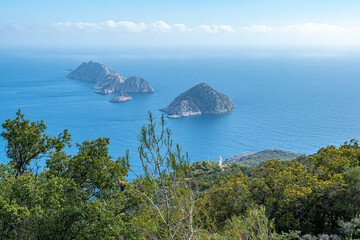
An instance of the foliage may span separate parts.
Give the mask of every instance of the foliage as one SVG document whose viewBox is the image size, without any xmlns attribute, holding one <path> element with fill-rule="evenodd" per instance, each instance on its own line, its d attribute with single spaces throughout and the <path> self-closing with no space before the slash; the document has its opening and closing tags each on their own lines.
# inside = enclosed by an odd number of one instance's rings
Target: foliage
<svg viewBox="0 0 360 240">
<path fill-rule="evenodd" d="M 227 181 L 228 177 L 232 175 L 235 176 L 240 172 L 246 176 L 250 176 L 252 172 L 253 172 L 255 168 L 241 165 L 236 163 L 228 163 L 225 169 L 223 170 L 219 168 L 218 163 L 214 162 L 206 161 L 201 161 L 195 162 L 191 165 L 192 174 L 192 178 L 194 178 L 198 184 L 200 191 L 205 191 L 209 189 L 213 186 L 220 185 L 222 182 Z"/>
<path fill-rule="evenodd" d="M 51 137 L 45 134 L 44 133 L 47 127 L 42 121 L 31 122 L 28 120 L 24 119 L 24 116 L 19 109 L 16 114 L 16 118 L 13 120 L 8 119 L 2 126 L 4 130 L 1 135 L 7 142 L 6 149 L 6 153 L 11 165 L 16 177 L 22 174 L 27 170 L 32 160 L 40 158 L 53 149 L 57 152 L 61 151 L 65 146 L 65 145 L 70 143 L 71 137 L 67 130 L 65 130 L 56 137 Z"/>
<path fill-rule="evenodd" d="M 129 169 L 129 165 L 126 157 L 120 157 L 115 161 L 113 161 L 108 151 L 109 138 L 100 138 L 92 141 L 85 141 L 81 144 L 76 144 L 79 150 L 77 155 L 72 156 L 68 156 L 63 152 L 59 152 L 52 154 L 51 158 L 47 160 L 46 165 L 48 171 L 46 171 L 48 176 L 57 176 L 72 179 L 80 189 L 84 192 L 86 199 L 96 198 L 101 199 L 108 197 L 107 195 L 120 191 L 119 186 L 119 181 L 124 181 Z"/>
<path fill-rule="evenodd" d="M 127 160 L 123 157 L 113 162 L 108 152 L 109 139 L 100 138 L 93 141 L 86 141 L 82 144 L 77 144 L 79 150 L 77 154 L 71 157 L 61 150 L 70 139 L 66 131 L 57 138 L 51 138 L 42 132 L 47 128 L 42 122 L 30 123 L 19 111 L 15 120 L 7 120 L 3 126 L 5 130 L 2 135 L 8 142 L 7 150 L 14 156 L 8 165 L 1 165 L 0 172 L 0 225 L 2 229 L 0 233 L 0 239 L 101 239 L 113 236 L 120 236 L 124 228 L 124 220 L 128 201 L 125 194 L 121 190 L 118 182 L 124 180 L 128 170 Z M 31 171 L 27 166 L 31 165 L 31 161 L 48 153 L 50 158 L 46 160 L 46 169 L 40 173 Z M 16 149 L 21 152 L 17 156 Z"/>
<path fill-rule="evenodd" d="M 243 215 L 251 204 L 250 195 L 248 188 L 246 179 L 240 171 L 236 176 L 231 175 L 217 187 L 214 186 L 208 193 L 210 201 L 209 206 L 209 214 L 211 218 L 215 221 L 217 226 L 222 226 L 226 220 L 231 218 L 232 216 L 236 216 Z"/>
<path fill-rule="evenodd" d="M 193 190 L 193 182 L 191 178 L 185 178 L 191 174 L 188 156 L 182 156 L 179 145 L 176 146 L 176 150 L 174 152 L 170 129 L 165 128 L 165 120 L 163 115 L 161 119 L 161 124 L 157 133 L 157 126 L 150 112 L 149 113 L 149 123 L 143 127 L 141 131 L 139 152 L 143 167 L 144 175 L 135 180 L 133 189 L 137 197 L 141 199 L 141 203 L 142 213 L 136 217 L 146 224 L 139 225 L 141 234 L 144 238 L 159 239 L 194 239 L 199 231 L 198 227 L 199 218 L 197 218 L 198 206 L 196 202 L 199 196 L 199 192 L 196 187 Z M 153 219 L 152 223 L 148 223 L 147 219 Z"/>
<path fill-rule="evenodd" d="M 307 232 L 321 232 L 326 231 L 327 224 L 336 224 L 327 220 L 327 211 L 321 208 L 321 204 L 327 201 L 329 192 L 342 187 L 343 181 L 341 175 L 335 174 L 326 180 L 320 179 L 315 175 L 308 171 L 307 167 L 297 162 L 289 162 L 286 164 L 282 164 L 277 160 L 270 160 L 256 171 L 255 176 L 250 184 L 252 195 L 256 203 L 265 205 L 268 211 L 270 217 L 275 218 L 275 222 L 278 230 L 285 231 L 293 229 L 297 229 Z M 309 207 L 316 207 L 310 212 Z"/>
<path fill-rule="evenodd" d="M 173 146 L 171 132 L 165 125 L 164 117 L 157 124 L 149 112 L 149 122 L 141 129 L 139 155 L 144 172 L 129 184 L 126 179 L 129 170 L 128 155 L 114 159 L 110 156 L 108 146 L 111 141 L 107 138 L 101 138 L 76 144 L 78 151 L 73 155 L 68 155 L 64 150 L 66 145 L 70 146 L 70 135 L 66 130 L 55 137 L 51 137 L 45 133 L 46 127 L 42 121 L 29 122 L 19 110 L 14 120 L 6 119 L 1 135 L 6 142 L 6 152 L 9 159 L 9 164 L 0 164 L 0 239 L 280 239 L 340 239 L 338 235 L 350 239 L 359 239 L 360 189 L 360 147 L 356 140 L 347 141 L 339 147 L 331 146 L 321 149 L 314 155 L 289 161 L 270 160 L 257 167 L 249 167 L 228 163 L 224 171 L 214 162 L 196 162 L 190 165 L 188 155 L 183 155 L 179 145 Z M 33 168 L 39 158 L 44 158 L 46 162 L 43 172 Z"/>
<path fill-rule="evenodd" d="M 355 216 L 360 214 L 360 167 L 358 166 L 352 168 L 347 166 L 342 174 L 345 183 L 343 189 L 337 189 L 330 194 L 329 199 L 329 205 L 325 207 L 328 208 L 332 215 L 337 217 L 337 219 L 344 221 L 349 221 Z"/>
<path fill-rule="evenodd" d="M 43 173 L 37 176 L 30 174 L 24 174 L 16 178 L 10 174 L 2 177 L 2 186 L 0 194 L 1 198 L 0 212 L 0 217 L 3 230 L 0 235 L 2 239 L 70 239 L 101 238 L 108 236 L 116 235 L 119 230 L 113 227 L 121 228 L 121 218 L 113 213 L 117 208 L 107 202 L 98 200 L 84 201 L 83 193 L 71 179 L 55 177 L 49 178 Z M 112 226 L 115 221 L 119 224 Z"/>
<path fill-rule="evenodd" d="M 346 166 L 353 167 L 359 165 L 360 157 L 360 148 L 357 140 L 352 139 L 350 142 L 346 142 L 339 148 L 333 146 L 329 146 L 325 148 L 320 149 L 317 154 L 306 158 L 305 163 L 314 174 L 323 179 L 328 179 L 328 176 L 338 173 L 342 173 Z"/>
<path fill-rule="evenodd" d="M 284 240 L 299 239 L 299 231 L 292 231 L 288 233 L 282 233 L 280 234 L 276 233 L 275 229 L 274 220 L 269 220 L 266 216 L 264 207 L 259 207 L 257 208 L 252 208 L 248 209 L 244 215 L 237 216 L 233 216 L 227 220 L 223 229 L 219 234 L 215 234 L 214 239 L 226 239 L 228 240 L 232 239 L 253 240 Z"/>
<path fill-rule="evenodd" d="M 345 239 L 350 240 L 360 239 L 360 214 L 356 217 L 352 219 L 348 222 L 342 221 L 340 222 L 341 232 L 341 233 L 347 237 L 347 238 Z"/>
<path fill-rule="evenodd" d="M 265 209 L 266 208 L 262 207 L 258 209 L 249 209 L 245 215 L 238 217 L 234 216 L 226 222 L 223 233 L 224 239 L 239 239 L 248 240 L 252 239 L 256 240 L 269 239 L 276 239 L 277 234 L 276 234 L 274 225 L 273 221 L 269 221 L 265 214 Z"/>
</svg>

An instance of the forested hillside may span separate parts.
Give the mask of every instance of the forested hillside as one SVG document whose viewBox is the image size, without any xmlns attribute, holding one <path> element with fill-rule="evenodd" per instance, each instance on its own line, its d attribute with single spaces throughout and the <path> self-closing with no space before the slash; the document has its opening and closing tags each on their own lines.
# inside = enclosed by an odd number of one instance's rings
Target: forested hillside
<svg viewBox="0 0 360 240">
<path fill-rule="evenodd" d="M 142 161 L 143 173 L 130 182 L 126 181 L 130 168 L 127 154 L 116 158 L 111 157 L 108 150 L 109 138 L 99 138 L 74 145 L 78 150 L 75 155 L 70 155 L 64 150 L 72 145 L 71 136 L 67 130 L 53 137 L 46 134 L 46 126 L 42 121 L 30 122 L 19 110 L 13 120 L 9 119 L 2 124 L 3 130 L 1 134 L 6 143 L 7 164 L 0 164 L 0 239 L 360 239 L 360 148 L 356 139 L 339 146 L 324 147 L 313 155 L 289 161 L 269 160 L 256 167 L 228 164 L 223 172 L 217 163 L 204 161 L 190 164 L 188 155 L 171 140 L 171 130 L 166 128 L 164 116 L 157 122 L 149 112 L 148 123 L 140 129 L 138 161 Z M 38 159 L 46 160 L 44 168 L 38 165 Z"/>
</svg>

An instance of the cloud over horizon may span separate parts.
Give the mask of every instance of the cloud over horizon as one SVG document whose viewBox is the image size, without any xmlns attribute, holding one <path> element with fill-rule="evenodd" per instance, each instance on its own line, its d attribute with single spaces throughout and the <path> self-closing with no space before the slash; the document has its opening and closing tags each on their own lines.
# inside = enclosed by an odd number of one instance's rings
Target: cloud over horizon
<svg viewBox="0 0 360 240">
<path fill-rule="evenodd" d="M 108 20 L 100 22 L 59 22 L 48 24 L 16 24 L 0 25 L 0 44 L 27 41 L 46 41 L 52 44 L 57 44 L 59 38 L 63 39 L 68 45 L 72 42 L 80 43 L 84 41 L 91 43 L 103 44 L 104 42 L 113 44 L 148 45 L 201 45 L 206 44 L 224 46 L 237 46 L 256 45 L 260 46 L 279 45 L 287 45 L 291 46 L 298 45 L 315 45 L 313 46 L 329 45 L 360 46 L 360 28 L 356 27 L 346 27 L 332 24 L 309 22 L 280 26 L 267 25 L 263 24 L 254 24 L 246 26 L 234 26 L 226 24 L 202 24 L 186 25 L 180 22 L 172 24 L 166 22 L 162 20 L 146 23 L 147 22 L 120 21 Z"/>
<path fill-rule="evenodd" d="M 346 28 L 338 25 L 322 24 L 307 22 L 308 23 L 291 25 L 284 27 L 287 31 L 300 33 L 307 34 L 342 34 L 346 32 Z"/>
<path fill-rule="evenodd" d="M 9 29 L 21 31 L 22 30 L 44 30 L 67 31 L 98 32 L 102 31 L 115 32 L 113 31 L 132 33 L 136 33 L 148 31 L 155 32 L 168 32 L 172 31 L 185 32 L 194 32 L 221 33 L 232 33 L 244 31 L 246 32 L 261 33 L 269 33 L 284 32 L 306 34 L 343 34 L 347 32 L 348 28 L 338 25 L 334 25 L 322 23 L 306 22 L 306 23 L 281 26 L 259 25 L 254 24 L 237 29 L 230 25 L 220 24 L 214 24 L 208 25 L 206 24 L 196 25 L 189 27 L 182 23 L 170 24 L 162 20 L 149 23 L 141 22 L 137 23 L 130 21 L 120 21 L 109 20 L 101 22 L 58 22 L 50 24 L 28 24 L 30 25 L 21 24 L 0 25 L 0 30 Z"/>
<path fill-rule="evenodd" d="M 235 32 L 233 28 L 229 25 L 218 25 L 215 24 L 211 25 L 202 25 L 198 26 L 198 28 L 205 31 L 205 32 L 214 33 L 231 33 Z"/>
<path fill-rule="evenodd" d="M 220 33 L 231 33 L 235 32 L 232 26 L 228 25 L 219 25 L 215 24 L 211 25 L 198 25 L 191 28 L 188 27 L 184 24 L 178 23 L 171 25 L 162 20 L 150 23 L 145 23 L 143 22 L 137 23 L 130 21 L 119 21 L 110 20 L 102 22 L 97 23 L 91 22 L 61 22 L 53 23 L 49 25 L 42 25 L 41 28 L 47 28 L 60 31 L 72 31 L 95 32 L 106 31 L 110 32 L 119 31 L 117 32 L 136 33 L 148 31 L 155 32 L 168 32 L 172 31 L 183 32 L 195 32 Z M 0 24 L 0 29 L 2 27 Z"/>
<path fill-rule="evenodd" d="M 246 31 L 253 32 L 265 33 L 269 33 L 273 31 L 273 27 L 264 25 L 254 25 L 253 23 L 253 25 L 246 27 L 242 28 Z"/>
</svg>

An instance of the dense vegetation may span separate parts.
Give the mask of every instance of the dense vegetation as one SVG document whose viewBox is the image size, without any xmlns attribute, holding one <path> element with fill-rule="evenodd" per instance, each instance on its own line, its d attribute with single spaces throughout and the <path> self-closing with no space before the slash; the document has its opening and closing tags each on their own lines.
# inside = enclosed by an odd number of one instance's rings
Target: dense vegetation
<svg viewBox="0 0 360 240">
<path fill-rule="evenodd" d="M 143 166 L 143 173 L 132 182 L 127 182 L 126 178 L 130 168 L 127 155 L 114 159 L 109 155 L 108 149 L 109 139 L 103 138 L 76 144 L 78 151 L 76 155 L 68 155 L 64 149 L 71 144 L 71 137 L 67 130 L 52 138 L 45 133 L 46 127 L 42 121 L 31 122 L 18 110 L 15 119 L 4 122 L 1 135 L 6 142 L 6 152 L 9 162 L 0 166 L 0 239 L 301 239 L 344 239 L 360 239 L 360 148 L 357 141 L 352 140 L 339 147 L 331 146 L 321 149 L 314 155 L 289 161 L 270 160 L 258 167 L 250 167 L 232 163 L 223 171 L 213 162 L 196 162 L 190 166 L 187 154 L 182 154 L 180 147 L 172 143 L 170 130 L 166 128 L 164 118 L 157 124 L 149 113 L 149 122 L 141 130 L 139 138 L 139 159 Z M 45 167 L 41 172 L 37 162 L 39 158 L 45 160 Z"/>
</svg>

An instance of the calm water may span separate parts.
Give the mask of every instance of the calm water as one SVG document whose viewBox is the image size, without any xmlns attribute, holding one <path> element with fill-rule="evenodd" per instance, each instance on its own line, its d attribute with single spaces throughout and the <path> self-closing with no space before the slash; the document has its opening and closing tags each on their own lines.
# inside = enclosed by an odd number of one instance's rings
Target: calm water
<svg viewBox="0 0 360 240">
<path fill-rule="evenodd" d="M 97 54 L 64 54 L 60 52 L 47 55 L 22 52 L 15 54 L 8 52 L 0 56 L 0 121 L 4 122 L 8 118 L 13 118 L 17 109 L 21 109 L 28 119 L 35 120 L 44 120 L 48 127 L 48 133 L 54 135 L 66 128 L 72 133 L 74 143 L 105 136 L 111 138 L 110 151 L 112 156 L 116 157 L 124 154 L 126 149 L 130 149 L 131 165 L 135 171 L 141 171 L 137 152 L 139 128 L 146 123 L 147 113 L 150 109 L 158 119 L 161 115 L 158 109 L 170 103 L 177 95 L 200 82 L 206 82 L 216 89 L 230 96 L 236 104 L 236 108 L 231 113 L 219 116 L 200 116 L 173 120 L 168 118 L 167 123 L 173 132 L 173 138 L 190 155 L 191 161 L 208 160 L 216 161 L 219 155 L 226 158 L 246 152 L 274 148 L 310 154 L 327 145 L 338 145 L 353 138 L 360 139 L 360 67 L 360 58 L 331 57 L 327 58 L 297 57 L 250 57 L 234 56 L 224 57 L 138 58 L 133 56 Z M 93 93 L 91 84 L 66 78 L 69 69 L 73 69 L 83 62 L 88 60 L 99 61 L 126 77 L 136 75 L 147 79 L 155 90 L 156 94 L 131 94 L 133 101 L 117 104 L 107 102 L 112 96 L 104 96 Z M 7 162 L 4 150 L 4 141 L 0 139 L 0 162 Z"/>
</svg>

